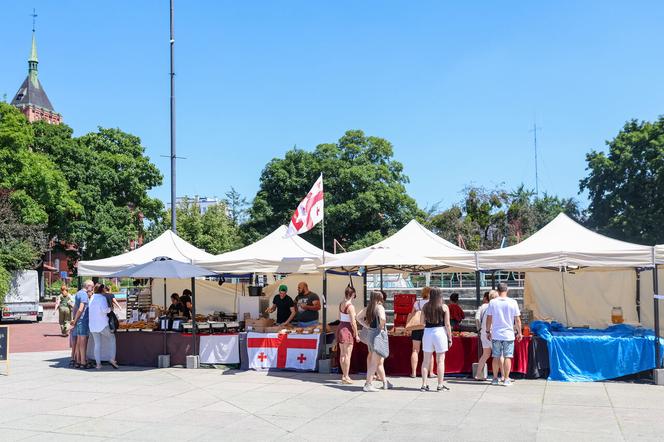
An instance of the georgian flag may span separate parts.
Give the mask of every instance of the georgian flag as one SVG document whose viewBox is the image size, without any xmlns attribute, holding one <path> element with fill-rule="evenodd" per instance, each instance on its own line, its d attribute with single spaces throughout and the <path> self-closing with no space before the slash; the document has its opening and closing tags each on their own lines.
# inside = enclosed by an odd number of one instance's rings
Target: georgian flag
<svg viewBox="0 0 664 442">
<path fill-rule="evenodd" d="M 248 332 L 247 337 L 247 350 L 250 369 L 261 370 L 273 368 L 282 369 L 308 370 L 312 371 L 316 369 L 316 365 L 318 353 L 320 334 L 290 334 L 260 333 Z"/>
<path fill-rule="evenodd" d="M 323 179 L 322 173 L 307 195 L 300 203 L 292 216 L 286 235 L 288 237 L 298 234 L 304 233 L 310 230 L 319 222 L 323 219 L 324 213 L 324 202 Z"/>
</svg>

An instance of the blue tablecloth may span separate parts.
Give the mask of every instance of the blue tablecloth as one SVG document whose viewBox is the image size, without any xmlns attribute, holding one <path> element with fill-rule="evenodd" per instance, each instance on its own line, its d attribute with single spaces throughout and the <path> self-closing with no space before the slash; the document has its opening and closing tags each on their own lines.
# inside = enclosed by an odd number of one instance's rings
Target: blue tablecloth
<svg viewBox="0 0 664 442">
<path fill-rule="evenodd" d="M 655 368 L 655 339 L 653 330 L 622 324 L 609 327 L 603 330 L 593 329 L 570 329 L 557 322 L 550 323 L 535 320 L 531 325 L 531 330 L 547 342 L 550 364 L 549 380 L 577 382 L 605 380 L 633 374 Z M 664 340 L 660 339 L 660 355 L 664 355 Z"/>
</svg>

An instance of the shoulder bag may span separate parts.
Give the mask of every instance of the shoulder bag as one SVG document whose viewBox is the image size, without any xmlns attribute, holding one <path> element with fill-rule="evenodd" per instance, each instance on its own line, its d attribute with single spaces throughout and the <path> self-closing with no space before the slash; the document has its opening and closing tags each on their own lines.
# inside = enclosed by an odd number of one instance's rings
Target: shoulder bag
<svg viewBox="0 0 664 442">
<path fill-rule="evenodd" d="M 115 333 L 119 327 L 119 321 L 117 317 L 112 309 L 112 303 L 113 302 L 109 301 L 109 298 L 103 295 L 101 295 L 105 297 L 108 305 L 111 310 L 107 315 L 108 317 L 108 324 L 109 330 L 113 333 Z"/>
<path fill-rule="evenodd" d="M 375 336 L 373 342 L 373 351 L 383 358 L 387 358 L 389 355 L 389 343 L 387 331 L 383 329 L 377 332 Z"/>
<path fill-rule="evenodd" d="M 408 314 L 405 328 L 410 331 L 417 330 L 423 330 L 425 327 L 424 317 L 421 308 L 420 301 L 417 301 L 417 310 Z"/>
</svg>

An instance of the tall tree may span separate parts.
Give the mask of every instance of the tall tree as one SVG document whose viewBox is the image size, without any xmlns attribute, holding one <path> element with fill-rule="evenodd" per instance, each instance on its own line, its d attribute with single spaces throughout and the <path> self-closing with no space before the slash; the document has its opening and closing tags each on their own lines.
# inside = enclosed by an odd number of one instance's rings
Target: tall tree
<svg viewBox="0 0 664 442">
<path fill-rule="evenodd" d="M 365 245 L 367 236 L 373 241 L 397 230 L 414 218 L 424 218 L 424 214 L 406 191 L 405 185 L 409 181 L 400 162 L 393 159 L 393 148 L 390 142 L 382 138 L 366 135 L 360 130 L 346 131 L 337 143 L 319 144 L 312 153 L 295 148 L 288 151 L 283 158 L 275 158 L 268 163 L 262 172 L 259 190 L 249 211 L 250 219 L 243 227 L 250 241 L 271 232 L 280 225 L 287 224 L 298 203 L 307 193 L 320 174 L 324 173 L 326 247 L 329 251 L 333 239 L 340 241 L 345 248 L 352 249 Z M 313 232 L 304 235 L 314 243 L 320 244 L 320 224 Z"/>
<path fill-rule="evenodd" d="M 591 151 L 586 156 L 588 176 L 579 182 L 581 191 L 587 190 L 590 198 L 588 224 L 603 233 L 616 238 L 637 243 L 652 244 L 664 242 L 664 231 L 660 228 L 664 214 L 664 116 L 653 122 L 638 121 L 634 120 L 627 122 L 615 138 L 607 142 L 608 152 Z"/>
<path fill-rule="evenodd" d="M 159 200 L 149 197 L 148 191 L 163 182 L 161 173 L 145 154 L 139 138 L 116 129 L 101 129 L 78 138 L 72 138 L 72 129 L 64 125 L 50 125 L 43 122 L 33 123 L 35 134 L 34 147 L 36 151 L 45 153 L 63 173 L 69 186 L 76 194 L 76 199 L 82 207 L 79 215 L 68 220 L 66 234 L 63 239 L 79 244 L 82 257 L 86 259 L 95 259 L 114 255 L 126 251 L 131 239 L 136 239 L 143 232 L 143 219 L 156 219 L 164 208 Z"/>
<path fill-rule="evenodd" d="M 241 195 L 233 186 L 225 195 L 224 201 L 230 217 L 232 221 L 235 225 L 239 225 L 245 222 L 247 213 L 247 208 L 249 204 L 246 198 Z"/>
</svg>

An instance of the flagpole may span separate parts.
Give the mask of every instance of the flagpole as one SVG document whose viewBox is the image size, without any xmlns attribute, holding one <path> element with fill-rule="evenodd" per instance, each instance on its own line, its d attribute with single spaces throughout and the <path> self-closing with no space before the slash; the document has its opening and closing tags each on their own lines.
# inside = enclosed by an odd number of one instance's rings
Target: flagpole
<svg viewBox="0 0 664 442">
<path fill-rule="evenodd" d="M 327 281 L 327 269 L 324 269 L 323 280 L 323 302 L 322 309 L 323 307 L 322 318 L 322 336 L 323 352 L 322 359 L 328 359 L 327 350 Z M 323 216 L 321 220 L 322 232 L 322 258 L 323 266 L 325 263 L 325 238 L 324 205 L 323 208 Z M 321 172 L 321 184 L 323 181 L 323 175 Z"/>
</svg>

